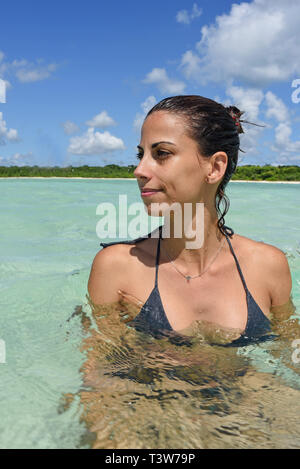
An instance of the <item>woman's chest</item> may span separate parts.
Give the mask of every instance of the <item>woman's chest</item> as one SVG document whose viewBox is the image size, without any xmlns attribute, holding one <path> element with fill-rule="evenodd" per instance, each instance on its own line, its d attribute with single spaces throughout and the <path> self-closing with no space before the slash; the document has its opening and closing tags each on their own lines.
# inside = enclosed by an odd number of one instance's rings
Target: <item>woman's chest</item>
<svg viewBox="0 0 300 469">
<path fill-rule="evenodd" d="M 246 292 L 234 259 L 227 258 L 225 262 L 215 266 L 202 276 L 188 281 L 173 268 L 171 264 L 160 264 L 157 273 L 157 287 L 160 299 L 157 304 L 152 306 L 161 309 L 160 313 L 165 315 L 174 331 L 178 331 L 187 328 L 195 321 L 202 321 L 212 323 L 219 327 L 238 329 L 244 332 L 248 319 L 248 306 Z M 124 290 L 139 299 L 142 305 L 147 302 L 155 285 L 155 266 L 151 266 L 140 263 L 133 264 L 129 268 L 127 279 L 124 279 Z M 254 299 L 264 314 L 268 317 L 271 304 L 270 299 L 264 280 L 263 270 L 252 262 L 247 262 L 242 258 L 240 263 L 247 286 Z M 153 296 L 157 302 L 157 295 Z"/>
</svg>

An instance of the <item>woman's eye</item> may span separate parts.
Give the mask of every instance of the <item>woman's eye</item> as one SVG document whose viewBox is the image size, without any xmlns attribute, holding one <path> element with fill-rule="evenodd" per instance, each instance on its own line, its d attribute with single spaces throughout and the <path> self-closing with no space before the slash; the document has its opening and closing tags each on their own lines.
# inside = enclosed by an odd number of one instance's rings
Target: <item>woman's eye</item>
<svg viewBox="0 0 300 469">
<path fill-rule="evenodd" d="M 157 154 L 164 155 L 164 156 L 159 157 L 162 159 L 166 158 L 169 154 L 170 153 L 160 150 L 159 151 L 158 149 Z"/>
<path fill-rule="evenodd" d="M 161 150 L 159 150 L 158 149 L 157 154 L 159 158 L 159 159 L 163 159 L 168 158 L 166 157 L 170 154 L 169 153 Z M 141 153 L 137 153 L 139 154 L 136 154 L 137 159 L 141 160 L 143 156 L 143 154 Z"/>
</svg>

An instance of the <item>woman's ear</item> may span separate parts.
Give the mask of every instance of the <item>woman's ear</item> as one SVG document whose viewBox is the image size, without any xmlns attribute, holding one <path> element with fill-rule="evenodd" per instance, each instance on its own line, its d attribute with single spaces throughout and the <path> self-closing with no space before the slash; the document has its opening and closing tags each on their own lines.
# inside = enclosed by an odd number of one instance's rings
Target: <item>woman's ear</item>
<svg viewBox="0 0 300 469">
<path fill-rule="evenodd" d="M 211 167 L 210 172 L 208 175 L 209 182 L 212 184 L 221 181 L 225 174 L 227 166 L 228 161 L 228 157 L 226 153 L 222 151 L 218 151 L 220 152 L 217 152 L 213 155 L 212 156 L 209 161 Z"/>
</svg>

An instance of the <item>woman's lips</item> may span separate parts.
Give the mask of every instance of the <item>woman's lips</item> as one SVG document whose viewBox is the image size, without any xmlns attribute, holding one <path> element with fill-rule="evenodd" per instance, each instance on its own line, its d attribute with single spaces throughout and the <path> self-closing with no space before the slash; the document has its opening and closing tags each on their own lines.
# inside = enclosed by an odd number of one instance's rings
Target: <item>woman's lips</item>
<svg viewBox="0 0 300 469">
<path fill-rule="evenodd" d="M 146 197 L 151 196 L 158 193 L 159 192 L 161 192 L 161 190 L 156 190 L 158 191 L 142 191 L 141 193 L 142 197 Z"/>
</svg>

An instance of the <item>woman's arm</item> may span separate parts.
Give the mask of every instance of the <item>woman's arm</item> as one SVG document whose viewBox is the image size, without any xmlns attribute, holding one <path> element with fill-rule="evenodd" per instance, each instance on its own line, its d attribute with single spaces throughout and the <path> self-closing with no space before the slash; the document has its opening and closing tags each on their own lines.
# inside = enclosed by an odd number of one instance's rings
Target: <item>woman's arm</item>
<svg viewBox="0 0 300 469">
<path fill-rule="evenodd" d="M 103 249 L 97 253 L 93 261 L 88 282 L 88 291 L 90 298 L 95 305 L 100 305 L 110 303 L 118 302 L 119 298 L 118 290 L 122 287 L 122 279 L 126 273 L 124 258 L 124 250 L 122 245 L 112 245 Z"/>
<path fill-rule="evenodd" d="M 267 265 L 266 274 L 266 280 L 268 287 L 271 300 L 271 307 L 270 311 L 272 314 L 272 318 L 276 321 L 284 320 L 288 319 L 295 310 L 291 297 L 292 285 L 292 279 L 287 257 L 283 251 L 273 246 L 269 245 L 265 252 L 264 261 Z"/>
<path fill-rule="evenodd" d="M 128 280 L 129 272 L 127 252 L 122 245 L 114 245 L 105 248 L 96 254 L 92 265 L 88 283 L 88 293 L 87 298 L 97 325 L 103 327 L 104 323 L 104 317 L 112 319 L 120 318 L 117 320 L 125 323 L 133 319 L 138 313 L 142 306 L 142 302 L 136 298 L 122 290 L 124 287 L 124 281 Z"/>
</svg>

